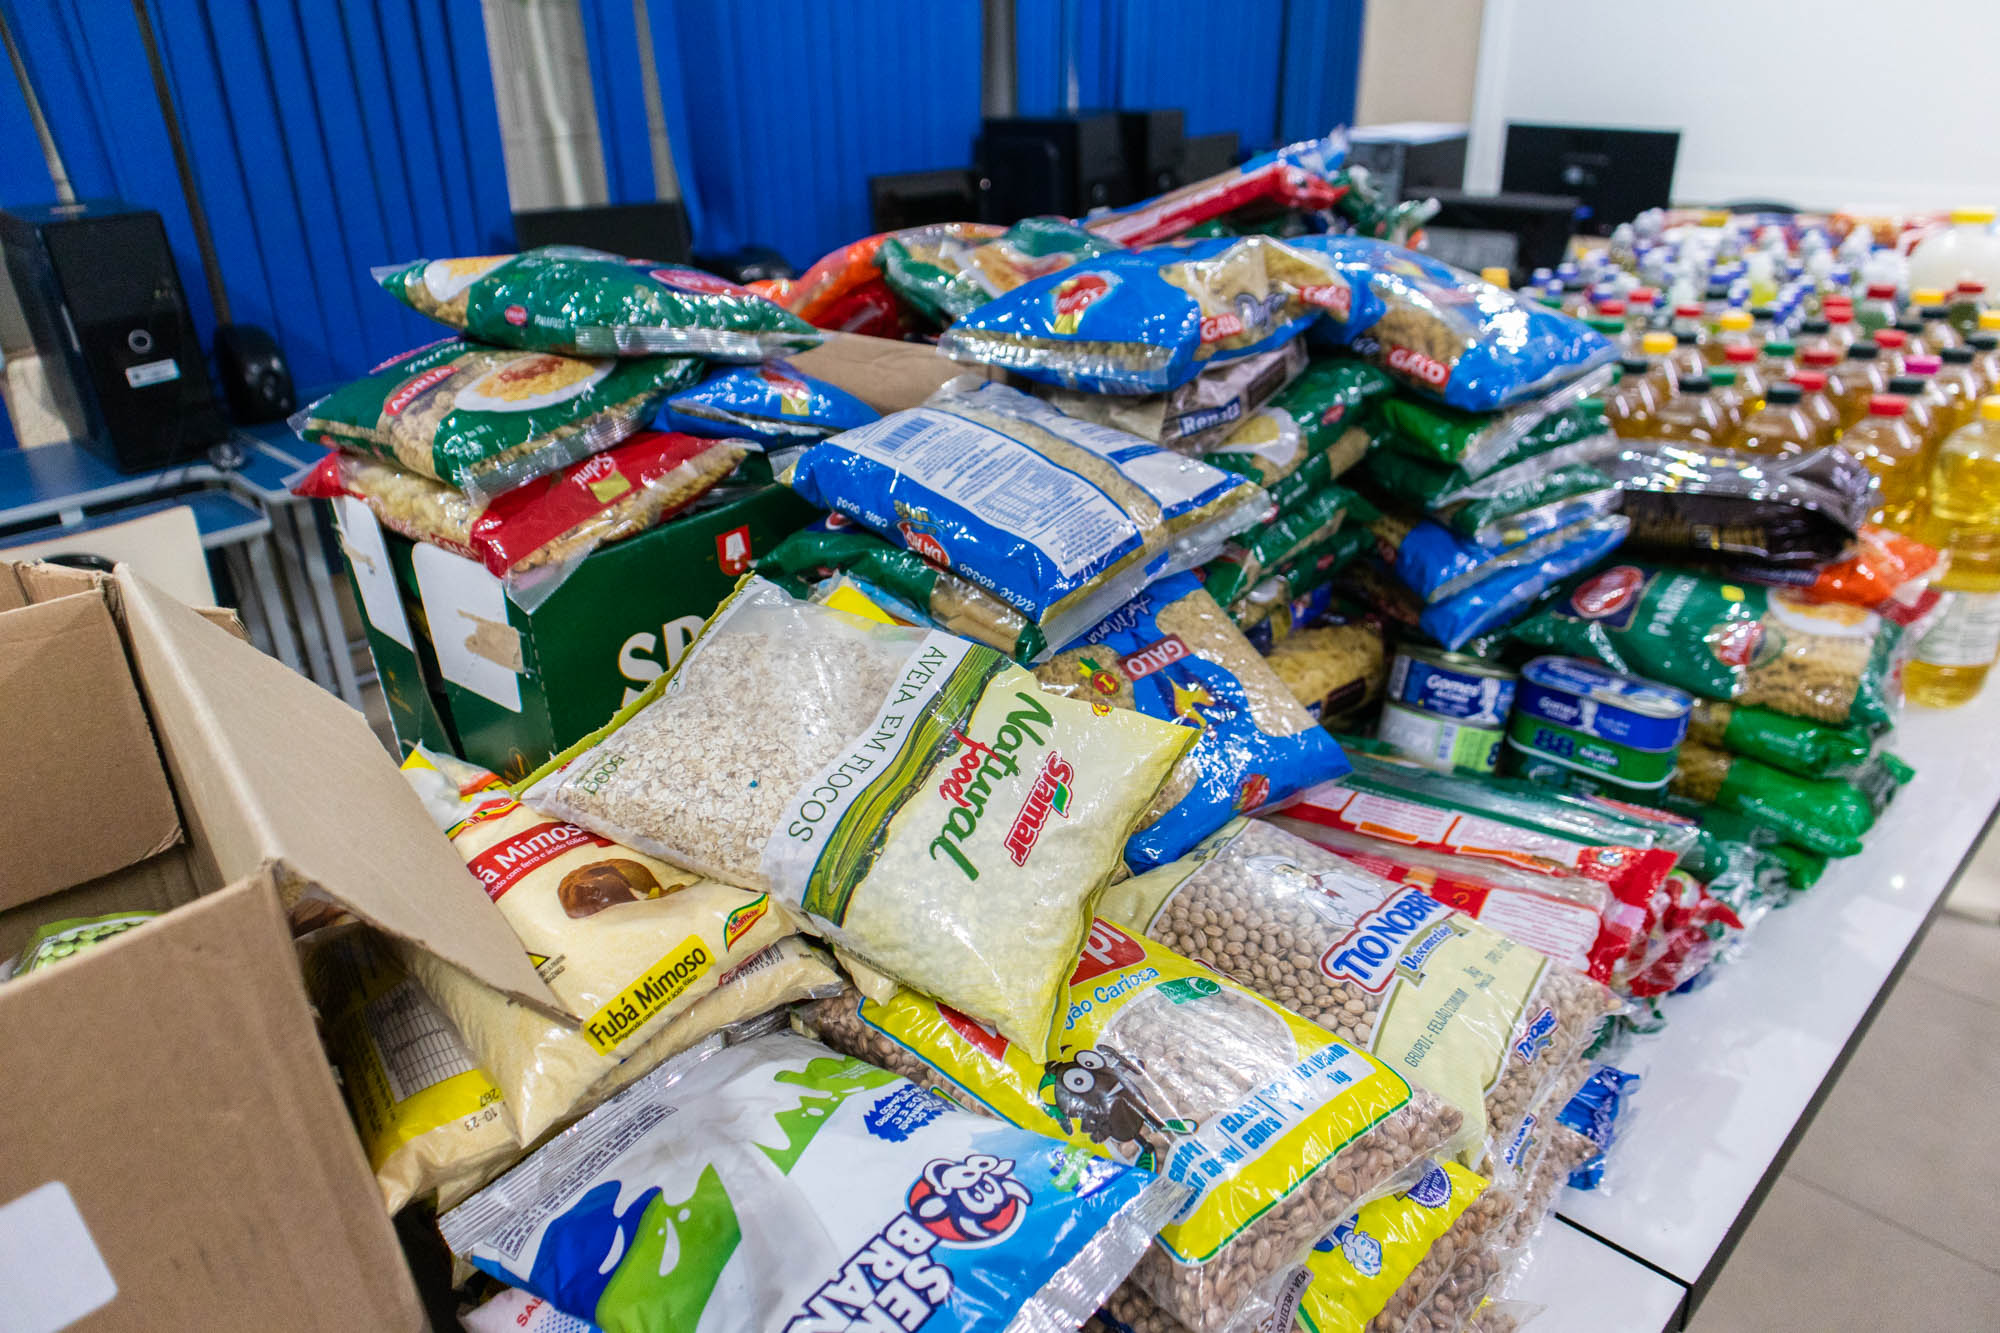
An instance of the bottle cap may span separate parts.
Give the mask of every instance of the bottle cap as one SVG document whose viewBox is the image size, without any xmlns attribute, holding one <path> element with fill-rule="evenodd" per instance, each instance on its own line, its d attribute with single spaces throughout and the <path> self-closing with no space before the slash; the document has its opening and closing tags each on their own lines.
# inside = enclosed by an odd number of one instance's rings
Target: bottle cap
<svg viewBox="0 0 2000 1333">
<path fill-rule="evenodd" d="M 1703 307 L 1696 303 L 1684 303 L 1675 306 L 1673 312 L 1674 318 L 1700 318 L 1703 313 Z"/>
<path fill-rule="evenodd" d="M 1643 335 L 1641 342 L 1641 352 L 1649 357 L 1665 355 L 1671 353 L 1676 348 L 1676 339 L 1673 335 L 1664 331 L 1652 331 Z"/>
<path fill-rule="evenodd" d="M 1829 324 L 1847 324 L 1853 322 L 1853 312 L 1850 305 L 1829 303 L 1824 307 L 1826 318 Z"/>
<path fill-rule="evenodd" d="M 2000 335 L 1993 332 L 1980 332 L 1972 335 L 1969 340 L 1973 348 L 1981 352 L 1992 351 L 2000 347 Z"/>
<path fill-rule="evenodd" d="M 1822 347 L 1807 348 L 1801 355 L 1801 359 L 1806 365 L 1815 367 L 1832 366 L 1839 360 L 1839 354 L 1834 349 Z"/>
<path fill-rule="evenodd" d="M 1781 382 L 1768 387 L 1766 395 L 1767 402 L 1782 405 L 1798 405 L 1802 400 L 1804 390 L 1802 386 L 1794 382 Z"/>
<path fill-rule="evenodd" d="M 1894 326 L 1896 330 L 1905 334 L 1910 337 L 1916 337 L 1922 334 L 1924 327 L 1924 322 L 1921 316 L 1912 316 L 1897 320 Z"/>
<path fill-rule="evenodd" d="M 1633 289 L 1628 296 L 1628 301 L 1634 304 L 1652 305 L 1658 301 L 1658 291 L 1650 286 L 1642 286 Z"/>
<path fill-rule="evenodd" d="M 1589 318 L 1584 322 L 1592 329 L 1607 336 L 1615 337 L 1626 331 L 1622 319 L 1600 314 Z"/>
<path fill-rule="evenodd" d="M 1866 360 L 1873 360 L 1877 358 L 1882 348 L 1875 341 L 1861 340 L 1850 345 L 1847 351 L 1847 359 Z"/>
<path fill-rule="evenodd" d="M 1793 376 L 1790 382 L 1797 385 L 1806 392 L 1816 393 L 1822 391 L 1826 384 L 1826 377 L 1824 373 L 1819 371 L 1800 371 Z"/>
<path fill-rule="evenodd" d="M 1959 207 L 1951 210 L 1950 219 L 1954 224 L 1989 225 L 1994 222 L 1996 214 L 1993 207 Z"/>
<path fill-rule="evenodd" d="M 1975 353 L 1974 348 L 1970 346 L 1955 346 L 1943 349 L 1939 355 L 1942 363 L 1954 365 L 1967 365 L 1973 361 Z"/>
<path fill-rule="evenodd" d="M 1892 283 L 1871 283 L 1866 286 L 1866 298 L 1872 300 L 1893 300 L 1896 294 L 1896 286 Z"/>
<path fill-rule="evenodd" d="M 1761 305 L 1752 308 L 1750 312 L 1755 320 L 1769 322 L 1775 318 L 1776 312 L 1770 305 Z"/>
<path fill-rule="evenodd" d="M 1725 367 L 1713 367 L 1708 372 L 1708 379 L 1713 386 L 1720 387 L 1734 387 L 1738 380 L 1738 374 L 1734 369 Z"/>
<path fill-rule="evenodd" d="M 1924 388 L 1924 378 L 1917 374 L 1903 374 L 1892 377 L 1889 382 L 1889 391 L 1895 395 L 1912 396 L 1922 393 Z"/>
<path fill-rule="evenodd" d="M 1618 364 L 1622 372 L 1628 376 L 1644 375 L 1649 368 L 1650 364 L 1644 356 L 1630 356 L 1621 358 Z"/>
<path fill-rule="evenodd" d="M 2000 395 L 1990 395 L 1981 399 L 1979 407 L 1980 416 L 1983 420 L 2000 422 Z"/>
<path fill-rule="evenodd" d="M 1823 317 L 1815 317 L 1804 320 L 1800 326 L 1800 332 L 1817 335 L 1825 334 L 1830 328 L 1830 321 Z"/>
<path fill-rule="evenodd" d="M 1884 393 L 1871 396 L 1869 403 L 1869 416 L 1894 417 L 1903 415 L 1907 406 L 1907 400 L 1902 396 Z"/>
<path fill-rule="evenodd" d="M 1940 355 L 1906 356 L 1904 363 L 1904 374 L 1919 377 L 1935 375 L 1942 369 L 1943 361 Z"/>
<path fill-rule="evenodd" d="M 1752 329 L 1754 321 L 1752 316 L 1747 310 L 1731 309 L 1722 313 L 1718 319 L 1718 327 L 1724 331 L 1740 332 Z"/>
<path fill-rule="evenodd" d="M 1750 363 L 1755 361 L 1758 355 L 1757 349 L 1746 345 L 1739 344 L 1725 348 L 1725 359 L 1730 363 Z"/>
<path fill-rule="evenodd" d="M 1762 351 L 1765 356 L 1776 358 L 1794 357 L 1797 351 L 1795 344 L 1789 340 L 1769 340 L 1764 343 Z"/>
<path fill-rule="evenodd" d="M 1605 317 L 1616 317 L 1625 315 L 1627 311 L 1627 305 L 1625 301 L 1617 299 L 1608 299 L 1598 303 L 1597 310 L 1599 315 Z"/>
<path fill-rule="evenodd" d="M 1956 288 L 1957 294 L 1970 297 L 1983 295 L 1986 290 L 1986 283 L 1968 279 L 1959 281 Z"/>
<path fill-rule="evenodd" d="M 1944 304 L 1945 294 L 1941 289 L 1925 287 L 1913 290 L 1911 294 L 1911 303 L 1919 307 L 1938 306 Z"/>
<path fill-rule="evenodd" d="M 1699 334 L 1693 330 L 1682 330 L 1674 334 L 1677 346 L 1695 346 L 1699 340 Z"/>
<path fill-rule="evenodd" d="M 1705 393 L 1709 391 L 1712 385 L 1712 380 L 1708 374 L 1682 375 L 1678 380 L 1678 388 L 1683 393 Z"/>
<path fill-rule="evenodd" d="M 1979 330 L 1984 331 L 2000 331 L 2000 310 L 1985 310 L 1980 313 L 1979 322 Z"/>
<path fill-rule="evenodd" d="M 1483 268 L 1480 275 L 1483 280 L 1495 286 L 1505 289 L 1511 287 L 1511 274 L 1507 268 L 1494 266 Z"/>
<path fill-rule="evenodd" d="M 1919 313 L 1923 322 L 1941 321 L 1947 318 L 1948 310 L 1946 306 L 1940 303 L 1922 304 L 1919 308 Z"/>
<path fill-rule="evenodd" d="M 1899 327 L 1879 330 L 1874 337 L 1874 342 L 1881 348 L 1893 351 L 1902 349 L 1906 346 L 1909 336 L 1908 332 Z"/>
</svg>

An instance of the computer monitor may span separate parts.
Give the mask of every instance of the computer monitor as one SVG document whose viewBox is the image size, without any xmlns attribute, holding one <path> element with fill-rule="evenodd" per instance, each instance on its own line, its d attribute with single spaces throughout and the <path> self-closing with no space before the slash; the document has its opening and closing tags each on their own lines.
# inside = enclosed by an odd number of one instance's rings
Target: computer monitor
<svg viewBox="0 0 2000 1333">
<path fill-rule="evenodd" d="M 955 168 L 869 176 L 872 230 L 883 232 L 947 222 L 963 222 L 975 219 L 978 207 L 977 185 L 970 168 Z"/>
<path fill-rule="evenodd" d="M 1680 132 L 1676 131 L 1509 123 L 1504 153 L 1501 186 L 1502 192 L 1577 196 L 1581 202 L 1576 228 L 1579 233 L 1603 235 L 1647 209 L 1669 205 Z"/>
<path fill-rule="evenodd" d="M 585 246 L 618 255 L 684 264 L 690 259 L 691 241 L 689 222 L 684 206 L 678 200 L 641 203 L 521 211 L 513 214 L 517 247 L 524 249 L 553 244 Z"/>
</svg>

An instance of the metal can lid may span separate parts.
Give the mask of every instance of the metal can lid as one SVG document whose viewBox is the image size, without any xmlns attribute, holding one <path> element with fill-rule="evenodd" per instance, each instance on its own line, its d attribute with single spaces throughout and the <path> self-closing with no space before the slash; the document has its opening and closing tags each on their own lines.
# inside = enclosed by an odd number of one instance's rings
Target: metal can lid
<svg viewBox="0 0 2000 1333">
<path fill-rule="evenodd" d="M 1567 657 L 1547 656 L 1534 659 L 1522 668 L 1521 679 L 1548 689 L 1562 690 L 1646 716 L 1669 719 L 1685 716 L 1692 710 L 1693 696 L 1679 690 L 1649 680 L 1618 673 L 1589 660 Z"/>
</svg>

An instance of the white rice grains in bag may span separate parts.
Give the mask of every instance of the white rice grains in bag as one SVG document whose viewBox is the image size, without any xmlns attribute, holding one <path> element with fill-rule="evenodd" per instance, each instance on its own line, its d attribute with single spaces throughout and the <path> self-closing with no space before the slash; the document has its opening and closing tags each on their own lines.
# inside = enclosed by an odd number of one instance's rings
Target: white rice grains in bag
<svg viewBox="0 0 2000 1333">
<path fill-rule="evenodd" d="M 531 777 L 526 803 L 681 866 L 777 897 L 846 954 L 989 1024 L 1038 1056 L 1049 1051 L 1066 979 L 1087 932 L 1096 897 L 1119 864 L 1123 845 L 1195 734 L 1172 723 L 1043 694 L 1030 674 L 993 650 L 943 633 L 877 623 L 790 597 L 771 583 L 751 577 L 729 598 L 676 666 L 610 723 Z"/>
<path fill-rule="evenodd" d="M 1616 1004 L 1608 989 L 1434 900 L 1418 886 L 1398 885 L 1265 822 L 1238 819 L 1181 860 L 1115 886 L 1105 894 L 1099 912 L 1215 968 L 1370 1051 L 1401 1074 L 1444 1098 L 1465 1115 L 1466 1131 L 1456 1147 L 1467 1165 L 1479 1166 L 1490 1139 L 1509 1142 L 1538 1097 Z"/>
</svg>

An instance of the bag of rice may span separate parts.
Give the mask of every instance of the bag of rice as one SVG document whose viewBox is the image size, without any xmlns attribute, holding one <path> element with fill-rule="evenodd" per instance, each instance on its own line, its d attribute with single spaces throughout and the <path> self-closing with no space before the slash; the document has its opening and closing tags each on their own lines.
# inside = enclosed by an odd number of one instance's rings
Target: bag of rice
<svg viewBox="0 0 2000 1333">
<path fill-rule="evenodd" d="M 685 355 L 749 363 L 816 345 L 820 336 L 808 323 L 758 294 L 706 272 L 570 246 L 551 245 L 515 254 L 418 261 L 375 271 L 376 281 L 412 309 L 488 344 L 587 357 Z"/>
<path fill-rule="evenodd" d="M 949 1108 L 901 1079 L 792 1034 L 777 1033 L 690 1054 L 661 1069 L 438 1223 L 453 1253 L 609 1333 L 702 1329 L 707 1333 L 768 1333 L 776 1329 L 922 1327 L 930 1333 L 987 1333 L 1074 1328 L 1123 1277 L 1178 1201 L 1179 1191 L 1145 1171 L 1084 1156 L 1050 1139 Z"/>
<path fill-rule="evenodd" d="M 1132 831 L 1195 736 L 1187 727 L 1044 694 L 1029 673 L 991 649 L 936 631 L 881 625 L 793 598 L 754 576 L 743 581 L 673 668 L 609 723 L 530 777 L 524 802 L 716 879 L 775 895 L 835 945 L 882 972 L 983 1019 L 1032 1051 L 1049 1048 L 1067 973 L 1087 930 L 1092 906 Z"/>
<path fill-rule="evenodd" d="M 1415 885 L 1397 885 L 1275 826 L 1239 819 L 1179 862 L 1114 885 L 1100 902 L 1101 914 L 1216 968 L 1366 1050 L 1459 1109 L 1465 1129 L 1453 1149 L 1470 1166 L 1512 1140 L 1529 1108 L 1555 1075 L 1577 1056 L 1617 1002 L 1603 986 L 1454 911 Z"/>
<path fill-rule="evenodd" d="M 793 449 L 879 419 L 878 412 L 836 385 L 800 372 L 788 361 L 772 360 L 757 366 L 718 367 L 698 384 L 669 396 L 659 414 L 662 427 L 691 435 L 749 441 L 772 453 Z"/>
<path fill-rule="evenodd" d="M 511 1161 L 521 1149 L 501 1105 L 501 1093 L 477 1065 L 447 1018 L 364 926 L 356 924 L 318 930 L 297 941 L 307 985 L 319 1013 L 326 1044 L 388 1211 L 394 1214 L 414 1199 L 458 1189 Z"/>
<path fill-rule="evenodd" d="M 960 379 L 946 385 L 925 404 L 809 447 L 783 477 L 805 500 L 853 519 L 1026 612 L 1051 646 L 1075 638 L 1157 578 L 1196 566 L 1212 557 L 1229 537 L 1255 523 L 1267 509 L 1264 493 L 1245 479 L 1115 430 L 1065 416 L 1044 402 L 999 384 Z"/>
<path fill-rule="evenodd" d="M 1330 309 L 1318 330 L 1376 362 L 1406 384 L 1465 412 L 1493 412 L 1536 397 L 1616 358 L 1615 345 L 1580 321 L 1540 306 L 1413 250 L 1364 237 L 1327 235 L 1297 238 L 1289 244 L 1334 264 L 1355 287 L 1356 296 L 1345 309 Z M 1373 299 L 1359 299 L 1364 287 Z"/>
<path fill-rule="evenodd" d="M 1134 397 L 1044 386 L 1037 393 L 1065 414 L 1119 429 L 1184 453 L 1203 454 L 1221 445 L 1247 416 L 1255 412 L 1303 371 L 1307 360 L 1303 339 L 1295 338 L 1277 348 L 1201 372 L 1183 386 L 1164 394 Z"/>
<path fill-rule="evenodd" d="M 1414 1178 L 1420 1159 L 1457 1134 L 1458 1113 L 1361 1050 L 1196 963 L 1099 920 L 1070 979 L 1068 1012 L 1056 1050 L 1047 1064 L 959 1014 L 905 989 L 885 1005 L 848 995 L 802 1010 L 801 1021 L 828 1042 L 925 1082 L 956 1102 L 1117 1159 L 1148 1164 L 1193 1192 L 1136 1270 L 1134 1282 L 1195 1333 L 1216 1333 L 1233 1322 L 1242 1304 L 1303 1257 L 1314 1242 L 1366 1200 Z"/>
<path fill-rule="evenodd" d="M 968 231 L 963 224 L 945 224 L 893 233 L 886 237 L 876 257 L 889 288 L 916 311 L 941 328 L 1031 280 L 1122 249 L 1117 243 L 1105 240 L 1061 217 L 1031 217 L 1016 223 L 997 236 Z"/>
<path fill-rule="evenodd" d="M 1618 671 L 1659 680 L 1704 697 L 1755 706 L 1821 723 L 1878 727 L 1891 723 L 1900 696 L 1894 666 L 1901 630 L 1872 613 L 1844 603 L 1810 603 L 1793 594 L 1689 571 L 1620 563 L 1584 579 L 1561 598 L 1513 627 L 1508 634 L 1520 645 L 1594 659 Z"/>
<path fill-rule="evenodd" d="M 692 358 L 666 357 L 592 361 L 551 354 L 485 347 L 460 339 L 448 339 L 400 356 L 296 413 L 288 423 L 307 441 L 371 456 L 455 488 L 481 504 L 534 478 L 566 467 L 621 441 L 649 420 L 664 394 L 695 381 L 701 364 Z"/>
<path fill-rule="evenodd" d="M 1159 394 L 1178 388 L 1204 369 L 1261 352 L 1293 339 L 1325 310 L 1351 317 L 1356 301 L 1372 310 L 1374 303 L 1329 261 L 1266 237 L 1211 239 L 1104 256 L 1025 284 L 964 316 L 941 336 L 939 349 L 959 361 L 1003 367 L 1037 381 L 1100 393 Z"/>
<path fill-rule="evenodd" d="M 1371 434 L 1361 427 L 1367 408 L 1389 392 L 1392 382 L 1378 369 L 1356 361 L 1324 358 L 1312 361 L 1293 383 L 1254 413 L 1205 456 L 1213 466 L 1240 473 L 1268 489 L 1297 474 L 1309 461 L 1324 456 L 1327 460 L 1315 485 L 1341 475 L 1358 462 L 1371 443 Z"/>
<path fill-rule="evenodd" d="M 1197 737 L 1123 851 L 1127 864 L 1136 871 L 1176 859 L 1239 812 L 1258 809 L 1345 773 L 1349 768 L 1337 744 L 1295 699 L 1233 625 L 1193 574 L 1180 574 L 1154 584 L 1035 670 L 1044 688 L 1083 701 L 1112 704 L 1184 726 Z"/>
<path fill-rule="evenodd" d="M 634 536 L 684 510 L 732 472 L 746 454 L 740 444 L 642 430 L 618 445 L 503 493 L 482 507 L 454 488 L 373 458 L 336 451 L 325 456 L 292 492 L 306 498 L 352 497 L 363 502 L 386 528 L 480 562 L 496 576 L 520 584 L 531 571 L 570 565 L 604 544 Z"/>
</svg>

